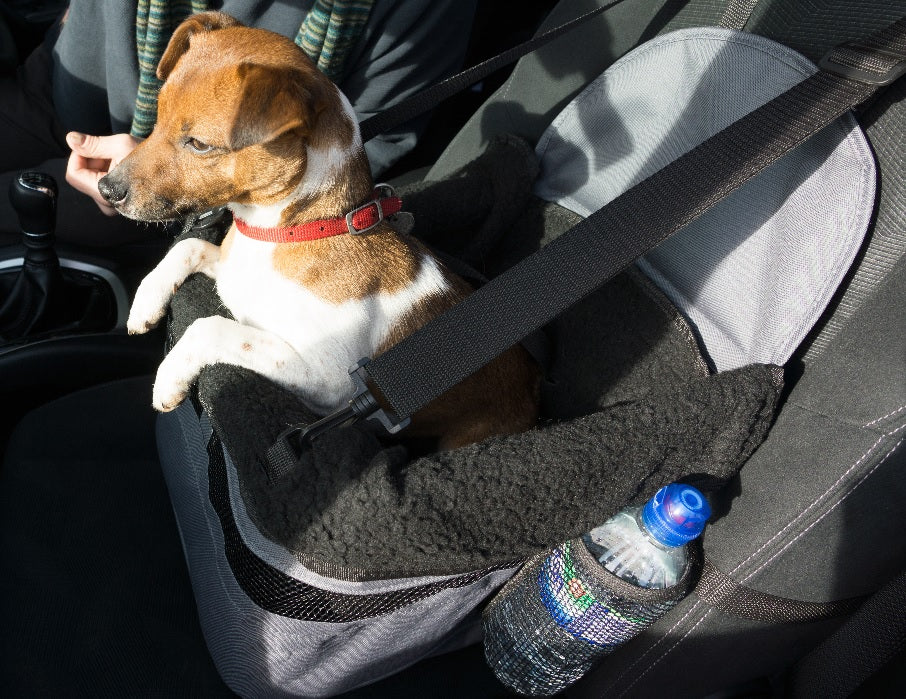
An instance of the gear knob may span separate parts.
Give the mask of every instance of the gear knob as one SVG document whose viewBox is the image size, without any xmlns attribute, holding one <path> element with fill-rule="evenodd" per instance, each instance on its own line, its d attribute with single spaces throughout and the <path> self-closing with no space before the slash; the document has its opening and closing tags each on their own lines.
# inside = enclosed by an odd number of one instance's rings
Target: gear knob
<svg viewBox="0 0 906 699">
<path fill-rule="evenodd" d="M 52 240 L 56 222 L 56 205 L 58 191 L 56 181 L 50 175 L 40 172 L 28 171 L 22 173 L 11 182 L 9 194 L 10 201 L 18 216 L 21 229 L 25 235 L 26 241 L 30 240 L 43 239 L 48 242 Z"/>
</svg>

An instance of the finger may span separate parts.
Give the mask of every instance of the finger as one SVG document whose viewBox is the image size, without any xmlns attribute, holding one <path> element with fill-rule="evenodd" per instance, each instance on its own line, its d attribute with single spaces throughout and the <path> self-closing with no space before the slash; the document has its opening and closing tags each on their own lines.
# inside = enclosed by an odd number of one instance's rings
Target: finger
<svg viewBox="0 0 906 699">
<path fill-rule="evenodd" d="M 104 158 L 109 159 L 109 155 L 105 155 L 105 142 L 102 137 L 76 132 L 69 132 L 66 136 L 67 143 L 72 150 L 87 158 Z"/>
<path fill-rule="evenodd" d="M 95 171 L 103 175 L 109 172 L 111 163 L 110 160 L 103 159 L 87 158 L 75 152 L 71 152 L 70 158 L 72 163 L 73 169 Z"/>
<path fill-rule="evenodd" d="M 99 159 L 112 161 L 114 165 L 120 161 L 134 149 L 139 141 L 128 134 L 121 133 L 108 136 L 98 136 L 74 132 L 69 132 L 66 137 L 67 143 L 73 151 L 89 159 Z"/>
<path fill-rule="evenodd" d="M 74 151 L 85 157 L 89 157 L 93 155 L 98 145 L 100 139 L 96 136 L 92 136 L 78 132 L 70 132 L 66 134 L 66 143 Z"/>
<path fill-rule="evenodd" d="M 68 160 L 66 171 L 66 181 L 79 191 L 90 195 L 96 190 L 98 181 L 106 174 L 109 161 L 90 160 L 73 150 Z"/>
<path fill-rule="evenodd" d="M 73 151 L 70 156 L 65 175 L 66 181 L 74 188 L 92 198 L 104 214 L 110 216 L 117 215 L 115 210 L 101 195 L 98 189 L 98 181 L 107 174 L 107 162 L 87 159 Z"/>
</svg>

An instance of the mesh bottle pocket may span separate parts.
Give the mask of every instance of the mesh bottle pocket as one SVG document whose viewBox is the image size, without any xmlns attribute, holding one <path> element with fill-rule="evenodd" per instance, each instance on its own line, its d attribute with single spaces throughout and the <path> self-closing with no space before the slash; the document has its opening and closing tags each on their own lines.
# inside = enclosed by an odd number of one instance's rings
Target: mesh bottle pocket
<svg viewBox="0 0 906 699">
<path fill-rule="evenodd" d="M 699 555 L 692 555 L 677 585 L 661 589 L 644 589 L 626 582 L 603 568 L 588 551 L 580 539 L 573 539 L 547 553 L 531 558 L 490 602 L 484 614 L 486 660 L 501 682 L 512 690 L 527 696 L 549 696 L 561 691 L 583 676 L 594 664 L 665 614 L 690 591 L 698 567 Z"/>
</svg>

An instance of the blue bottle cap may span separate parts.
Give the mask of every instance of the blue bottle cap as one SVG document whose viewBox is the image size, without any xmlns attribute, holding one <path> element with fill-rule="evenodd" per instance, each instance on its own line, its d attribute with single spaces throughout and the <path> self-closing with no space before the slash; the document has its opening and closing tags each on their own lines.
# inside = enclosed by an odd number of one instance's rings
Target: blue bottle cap
<svg viewBox="0 0 906 699">
<path fill-rule="evenodd" d="M 710 506 L 701 492 L 692 486 L 674 483 L 660 489 L 644 507 L 642 511 L 642 522 L 652 537 L 664 545 L 674 547 L 682 546 L 698 537 L 702 532 L 711 513 Z"/>
</svg>

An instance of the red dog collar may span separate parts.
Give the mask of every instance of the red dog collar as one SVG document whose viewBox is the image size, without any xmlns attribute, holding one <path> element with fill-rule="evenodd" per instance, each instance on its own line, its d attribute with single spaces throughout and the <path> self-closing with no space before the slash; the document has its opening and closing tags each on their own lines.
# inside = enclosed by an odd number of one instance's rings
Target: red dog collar
<svg viewBox="0 0 906 699">
<path fill-rule="evenodd" d="M 342 217 L 314 221 L 289 227 L 259 227 L 250 225 L 236 216 L 233 221 L 240 233 L 255 240 L 278 243 L 310 241 L 346 233 L 357 235 L 368 233 L 385 218 L 399 212 L 402 206 L 401 199 L 395 195 L 390 185 L 380 184 L 374 188 L 373 199 L 354 209 Z"/>
</svg>

